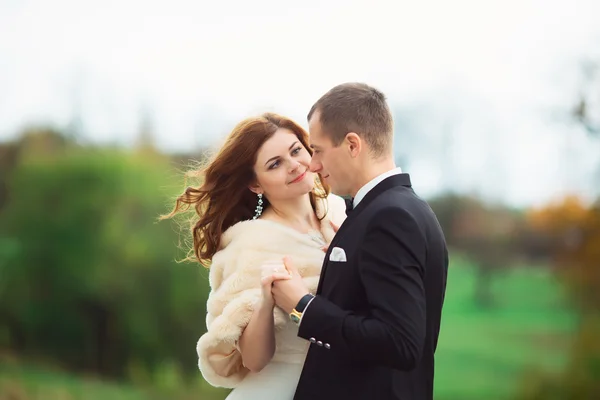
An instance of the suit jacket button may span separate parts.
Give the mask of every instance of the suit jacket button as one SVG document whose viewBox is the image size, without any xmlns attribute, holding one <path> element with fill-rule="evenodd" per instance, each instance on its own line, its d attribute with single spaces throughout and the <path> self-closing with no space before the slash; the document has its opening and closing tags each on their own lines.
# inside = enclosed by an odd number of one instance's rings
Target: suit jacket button
<svg viewBox="0 0 600 400">
<path fill-rule="evenodd" d="M 316 339 L 313 337 L 312 337 L 308 340 L 312 343 L 316 343 Z"/>
<path fill-rule="evenodd" d="M 323 346 L 323 343 L 321 341 L 317 341 L 316 345 L 317 344 L 319 346 Z"/>
<path fill-rule="evenodd" d="M 324 346 L 326 349 L 330 349 L 331 347 L 329 343 L 325 343 Z"/>
</svg>

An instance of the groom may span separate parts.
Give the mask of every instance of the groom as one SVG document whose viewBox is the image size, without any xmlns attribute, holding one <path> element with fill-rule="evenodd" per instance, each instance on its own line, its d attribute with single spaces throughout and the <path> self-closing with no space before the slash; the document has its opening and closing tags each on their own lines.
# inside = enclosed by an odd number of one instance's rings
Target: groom
<svg viewBox="0 0 600 400">
<path fill-rule="evenodd" d="M 296 400 L 371 399 L 433 400 L 434 356 L 437 344 L 446 284 L 448 257 L 444 236 L 435 215 L 426 202 L 419 198 L 412 189 L 409 175 L 396 168 L 393 159 L 393 119 L 384 95 L 373 87 L 358 83 L 346 83 L 333 88 L 316 102 L 308 114 L 311 147 L 314 151 L 310 170 L 319 173 L 335 194 L 352 197 L 345 220 L 327 250 L 316 296 L 309 294 L 291 260 L 285 260 L 293 278 L 274 282 L 273 291 L 276 302 L 299 326 L 299 336 L 311 343 L 295 395 Z"/>
</svg>

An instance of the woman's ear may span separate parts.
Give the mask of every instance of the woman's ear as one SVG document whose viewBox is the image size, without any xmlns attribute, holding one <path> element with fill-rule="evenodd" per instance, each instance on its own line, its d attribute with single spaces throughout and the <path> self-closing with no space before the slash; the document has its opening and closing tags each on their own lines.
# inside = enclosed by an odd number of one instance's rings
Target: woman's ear
<svg viewBox="0 0 600 400">
<path fill-rule="evenodd" d="M 262 189 L 258 183 L 254 183 L 250 185 L 249 184 L 248 189 L 251 191 L 256 194 L 260 194 L 263 193 Z"/>
</svg>

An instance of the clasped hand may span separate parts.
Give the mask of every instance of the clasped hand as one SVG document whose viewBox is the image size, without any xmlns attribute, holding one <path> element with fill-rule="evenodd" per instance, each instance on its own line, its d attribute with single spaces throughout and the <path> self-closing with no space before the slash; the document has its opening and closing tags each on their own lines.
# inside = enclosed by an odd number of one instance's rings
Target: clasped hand
<svg viewBox="0 0 600 400">
<path fill-rule="evenodd" d="M 263 266 L 263 275 L 261 281 L 262 285 L 263 301 L 265 305 L 272 306 L 277 305 L 289 315 L 302 297 L 309 292 L 291 258 L 287 256 L 283 258 L 283 264 L 268 264 Z M 338 232 L 339 226 L 331 222 L 334 232 Z M 325 246 L 322 251 L 326 252 L 329 246 Z"/>
</svg>

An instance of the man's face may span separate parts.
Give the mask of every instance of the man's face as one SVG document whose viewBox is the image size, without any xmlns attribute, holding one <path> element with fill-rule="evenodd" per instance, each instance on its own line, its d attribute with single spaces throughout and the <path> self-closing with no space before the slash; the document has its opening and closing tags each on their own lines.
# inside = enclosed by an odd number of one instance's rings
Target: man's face
<svg viewBox="0 0 600 400">
<path fill-rule="evenodd" d="M 342 196 L 347 196 L 352 194 L 353 181 L 352 162 L 346 141 L 344 141 L 338 146 L 334 146 L 332 141 L 327 133 L 323 132 L 323 128 L 320 122 L 320 116 L 318 111 L 311 116 L 309 122 L 310 146 L 313 150 L 312 159 L 310 165 L 310 170 L 320 175 L 322 180 L 329 185 L 333 193 Z"/>
</svg>

